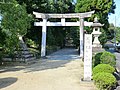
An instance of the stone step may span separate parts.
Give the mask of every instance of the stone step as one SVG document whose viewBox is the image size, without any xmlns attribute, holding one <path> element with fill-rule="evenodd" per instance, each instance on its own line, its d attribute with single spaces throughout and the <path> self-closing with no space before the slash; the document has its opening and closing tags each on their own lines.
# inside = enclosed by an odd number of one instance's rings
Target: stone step
<svg viewBox="0 0 120 90">
<path fill-rule="evenodd" d="M 6 61 L 22 61 L 35 60 L 37 58 L 35 57 L 24 57 L 18 58 L 18 57 L 12 60 L 11 58 L 4 58 L 1 60 Z"/>
<path fill-rule="evenodd" d="M 17 53 L 20 54 L 33 54 L 29 51 L 18 51 L 20 52 L 16 52 L 17 55 Z"/>
<path fill-rule="evenodd" d="M 34 57 L 34 55 L 32 54 L 28 54 L 26 55 L 22 55 L 20 56 L 26 58 L 30 57 Z"/>
<path fill-rule="evenodd" d="M 1 60 L 6 61 L 12 61 L 12 59 L 10 58 L 6 58 L 6 57 Z"/>
<path fill-rule="evenodd" d="M 32 57 L 30 58 L 26 58 L 25 61 L 29 61 L 37 59 L 35 58 L 37 57 Z"/>
</svg>

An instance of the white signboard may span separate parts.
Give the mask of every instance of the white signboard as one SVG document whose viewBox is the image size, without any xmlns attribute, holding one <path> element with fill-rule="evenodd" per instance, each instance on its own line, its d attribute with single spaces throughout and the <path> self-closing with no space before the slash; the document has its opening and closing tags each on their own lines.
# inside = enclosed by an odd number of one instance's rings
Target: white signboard
<svg viewBox="0 0 120 90">
<path fill-rule="evenodd" d="M 84 80 L 86 81 L 90 81 L 91 80 L 92 72 L 92 34 L 85 34 L 84 41 Z"/>
</svg>

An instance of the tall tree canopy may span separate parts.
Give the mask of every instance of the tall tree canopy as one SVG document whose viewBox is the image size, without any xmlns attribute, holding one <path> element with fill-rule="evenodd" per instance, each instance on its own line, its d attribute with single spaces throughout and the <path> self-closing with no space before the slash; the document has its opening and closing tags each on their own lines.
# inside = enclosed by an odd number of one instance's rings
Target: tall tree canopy
<svg viewBox="0 0 120 90">
<path fill-rule="evenodd" d="M 87 20 L 89 21 L 93 21 L 96 16 L 102 24 L 104 24 L 103 29 L 102 33 L 103 32 L 102 36 L 105 36 L 103 37 L 108 36 L 110 35 L 108 34 L 110 34 L 108 29 L 109 25 L 108 19 L 108 15 L 112 13 L 115 13 L 114 10 L 116 6 L 115 5 L 114 0 L 77 0 L 77 2 L 75 10 L 77 12 L 84 12 L 91 11 L 95 10 L 95 14 L 89 19 Z M 110 38 L 108 37 L 107 37 L 108 39 Z"/>
<path fill-rule="evenodd" d="M 25 5 L 21 5 L 19 4 L 14 0 L 3 0 L 3 2 L 0 2 L 0 9 L 2 17 L 1 26 L 1 33 L 5 36 L 4 39 L 4 44 L 2 44 L 3 48 L 4 48 L 5 52 L 14 53 L 14 49 L 15 51 L 19 46 L 19 44 L 18 35 L 22 36 L 26 34 L 27 32 L 27 30 L 30 26 L 31 16 L 30 16 L 27 14 Z"/>
<path fill-rule="evenodd" d="M 75 6 L 72 2 L 72 0 L 17 0 L 19 4 L 26 4 L 27 10 L 27 12 L 32 14 L 34 10 L 35 11 L 41 13 L 67 13 L 74 12 Z M 60 46 L 63 45 L 64 41 L 65 33 L 66 33 L 63 27 L 48 27 L 47 30 L 48 28 L 47 32 L 48 30 L 47 35 L 47 45 L 56 45 Z M 40 47 L 41 45 L 41 27 L 35 27 L 33 23 L 32 24 L 31 30 L 30 28 L 26 36 L 26 38 L 32 39 L 34 41 L 39 44 Z M 56 21 L 59 19 L 50 19 L 50 21 Z"/>
</svg>

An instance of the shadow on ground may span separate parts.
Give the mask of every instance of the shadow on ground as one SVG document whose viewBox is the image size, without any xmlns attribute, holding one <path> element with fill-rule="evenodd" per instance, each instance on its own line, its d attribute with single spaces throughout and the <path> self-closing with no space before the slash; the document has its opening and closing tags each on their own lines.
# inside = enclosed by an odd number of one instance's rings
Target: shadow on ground
<svg viewBox="0 0 120 90">
<path fill-rule="evenodd" d="M 11 77 L 6 77 L 8 78 L 0 78 L 0 89 L 3 88 L 4 88 L 11 85 L 17 81 L 19 79 Z"/>
<path fill-rule="evenodd" d="M 16 71 L 25 70 L 27 74 L 27 72 L 28 72 L 43 71 L 41 70 L 53 69 L 61 67 L 64 67 L 65 65 L 65 64 L 69 63 L 73 60 L 81 59 L 80 58 L 80 56 L 78 54 L 77 49 L 71 48 L 72 49 L 66 48 L 61 50 L 60 50 L 46 57 L 48 58 L 44 59 L 41 59 L 39 60 L 34 64 L 29 65 L 25 66 L 17 66 L 2 68 L 0 68 L 0 73 L 7 72 Z"/>
<path fill-rule="evenodd" d="M 35 71 L 39 71 L 49 69 L 53 69 L 61 67 L 64 67 L 65 65 L 66 64 L 72 61 L 72 60 L 76 60 L 80 59 L 80 55 L 79 57 L 77 49 L 71 48 L 67 48 L 60 50 L 46 57 L 48 58 L 46 59 L 41 60 L 41 63 L 37 63 L 31 66 L 28 66 L 27 68 L 27 72 Z"/>
<path fill-rule="evenodd" d="M 0 68 L 0 73 L 8 72 L 19 71 L 25 69 L 26 66 L 21 66 L 23 67 L 19 66 L 21 67 L 17 66 L 4 66 L 6 67 L 2 66 Z"/>
<path fill-rule="evenodd" d="M 20 66 L 9 66 L 3 67 L 1 68 L 0 66 L 0 73 L 11 72 L 20 71 L 21 70 L 25 70 L 27 74 L 27 72 L 29 72 L 42 71 L 42 70 L 53 69 L 61 67 L 64 67 L 64 65 L 72 61 L 70 60 L 53 60 L 43 59 L 41 60 L 40 60 L 35 63 L 30 65 Z"/>
<path fill-rule="evenodd" d="M 66 66 L 64 65 L 70 62 L 72 61 L 70 60 L 45 60 L 41 61 L 41 63 L 37 63 L 30 66 L 26 66 L 28 67 L 24 70 L 27 72 L 32 72 L 45 70 L 50 69 L 54 69 L 62 67 Z"/>
</svg>

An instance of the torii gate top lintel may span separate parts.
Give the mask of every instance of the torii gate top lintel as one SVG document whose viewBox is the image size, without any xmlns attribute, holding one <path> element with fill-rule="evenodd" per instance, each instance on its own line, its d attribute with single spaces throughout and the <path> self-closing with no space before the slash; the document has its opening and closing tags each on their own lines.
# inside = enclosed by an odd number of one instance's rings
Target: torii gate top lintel
<svg viewBox="0 0 120 90">
<path fill-rule="evenodd" d="M 37 18 L 47 18 L 45 19 L 52 18 L 84 18 L 91 17 L 91 15 L 96 11 L 89 11 L 91 12 L 79 13 L 73 13 L 59 14 L 51 14 L 43 13 L 33 12 L 33 13 L 36 17 Z"/>
</svg>

